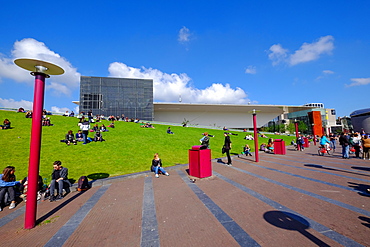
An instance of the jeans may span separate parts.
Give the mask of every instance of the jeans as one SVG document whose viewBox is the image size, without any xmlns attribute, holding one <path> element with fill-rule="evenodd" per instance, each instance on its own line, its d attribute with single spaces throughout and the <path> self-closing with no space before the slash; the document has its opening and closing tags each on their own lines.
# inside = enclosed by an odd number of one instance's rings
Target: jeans
<svg viewBox="0 0 370 247">
<path fill-rule="evenodd" d="M 50 187 L 50 195 L 53 196 L 54 196 L 55 189 L 58 189 L 58 194 L 61 195 L 62 195 L 65 181 L 63 180 L 59 180 L 57 183 L 55 179 L 51 180 Z M 69 186 L 66 186 L 65 190 L 67 194 L 68 193 L 70 192 Z"/>
<path fill-rule="evenodd" d="M 168 173 L 162 168 L 163 167 L 157 166 L 154 168 L 155 174 L 158 174 L 158 170 L 159 170 L 164 174 Z"/>
<path fill-rule="evenodd" d="M 336 141 L 335 140 L 331 140 L 331 149 L 335 150 L 336 148 Z"/>
<path fill-rule="evenodd" d="M 84 143 L 82 144 L 87 144 L 87 141 L 88 131 L 84 131 L 82 132 L 83 136 Z"/>
<path fill-rule="evenodd" d="M 3 207 L 4 201 L 3 203 L 5 196 L 5 195 L 7 191 L 10 199 L 10 201 L 15 201 L 15 190 L 13 186 L 9 186 L 11 187 L 0 187 L 0 207 Z"/>
<path fill-rule="evenodd" d="M 349 145 L 345 146 L 347 145 L 342 145 L 342 157 L 345 158 L 349 158 Z"/>
</svg>

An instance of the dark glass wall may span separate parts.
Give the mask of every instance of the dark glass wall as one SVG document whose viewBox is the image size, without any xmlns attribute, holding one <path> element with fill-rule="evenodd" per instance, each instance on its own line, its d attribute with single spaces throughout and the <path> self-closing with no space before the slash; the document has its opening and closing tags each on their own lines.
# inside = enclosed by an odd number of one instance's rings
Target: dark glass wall
<svg viewBox="0 0 370 247">
<path fill-rule="evenodd" d="M 153 80 L 147 79 L 134 79 L 122 78 L 100 77 L 95 77 L 81 76 L 80 83 L 80 112 L 84 111 L 85 113 L 91 110 L 94 115 L 100 114 L 98 115 L 110 116 L 108 115 L 121 116 L 123 113 L 126 117 L 152 121 L 153 119 Z"/>
</svg>

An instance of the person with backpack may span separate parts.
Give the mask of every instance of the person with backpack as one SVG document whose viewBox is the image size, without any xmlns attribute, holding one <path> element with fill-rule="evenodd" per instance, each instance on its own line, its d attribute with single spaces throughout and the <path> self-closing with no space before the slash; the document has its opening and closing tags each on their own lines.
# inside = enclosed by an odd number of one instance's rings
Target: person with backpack
<svg viewBox="0 0 370 247">
<path fill-rule="evenodd" d="M 228 134 L 230 133 L 224 132 L 225 139 L 224 140 L 224 144 L 223 148 L 226 154 L 227 158 L 227 164 L 228 166 L 232 166 L 232 160 L 231 162 L 230 152 L 232 144 L 231 139 L 230 141 L 230 136 Z"/>
<path fill-rule="evenodd" d="M 56 161 L 52 164 L 54 169 L 52 175 L 52 179 L 50 185 L 50 200 L 51 202 L 61 200 L 66 194 L 70 193 L 70 190 L 71 184 L 68 179 L 68 169 L 62 166 L 62 162 L 60 161 Z M 59 190 L 58 191 L 56 196 L 54 195 L 55 193 L 55 189 Z M 65 189 L 66 193 L 63 197 L 63 189 Z"/>
<path fill-rule="evenodd" d="M 15 172 L 15 167 L 13 166 L 8 166 L 3 170 L 3 174 L 0 174 L 0 210 L 1 212 L 4 206 L 4 202 L 5 194 L 8 193 L 11 202 L 9 208 L 10 209 L 12 209 L 16 207 L 15 194 L 15 185 L 17 185 L 21 183 L 21 181 L 16 181 L 16 178 L 14 174 Z"/>
</svg>

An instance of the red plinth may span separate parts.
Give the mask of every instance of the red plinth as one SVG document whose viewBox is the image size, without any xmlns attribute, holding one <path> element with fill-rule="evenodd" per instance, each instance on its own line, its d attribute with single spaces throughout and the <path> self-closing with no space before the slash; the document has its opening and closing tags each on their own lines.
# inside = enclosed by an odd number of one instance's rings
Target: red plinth
<svg viewBox="0 0 370 247">
<path fill-rule="evenodd" d="M 304 147 L 306 147 L 306 148 L 310 146 L 309 139 L 306 137 L 304 137 Z"/>
<path fill-rule="evenodd" d="M 274 140 L 274 153 L 277 154 L 284 155 L 286 154 L 285 141 L 281 139 L 278 139 Z"/>
<path fill-rule="evenodd" d="M 211 150 L 209 149 L 200 149 L 201 146 L 193 146 L 192 149 L 189 149 L 189 175 L 192 176 L 199 178 L 203 178 L 212 176 L 211 155 Z"/>
</svg>

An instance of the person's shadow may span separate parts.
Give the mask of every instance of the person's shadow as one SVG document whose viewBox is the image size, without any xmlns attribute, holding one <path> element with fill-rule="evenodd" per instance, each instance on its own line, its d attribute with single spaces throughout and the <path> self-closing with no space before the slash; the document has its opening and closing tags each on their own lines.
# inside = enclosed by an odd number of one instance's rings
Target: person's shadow
<svg viewBox="0 0 370 247">
<path fill-rule="evenodd" d="M 309 222 L 303 218 L 297 215 L 288 212 L 282 211 L 268 211 L 270 212 L 266 212 L 263 216 L 266 221 L 271 224 L 277 227 L 284 229 L 293 231 L 297 231 L 314 243 L 319 246 L 325 246 L 329 247 L 331 245 L 329 245 L 317 238 L 317 237 L 306 231 L 310 226 Z"/>
</svg>

